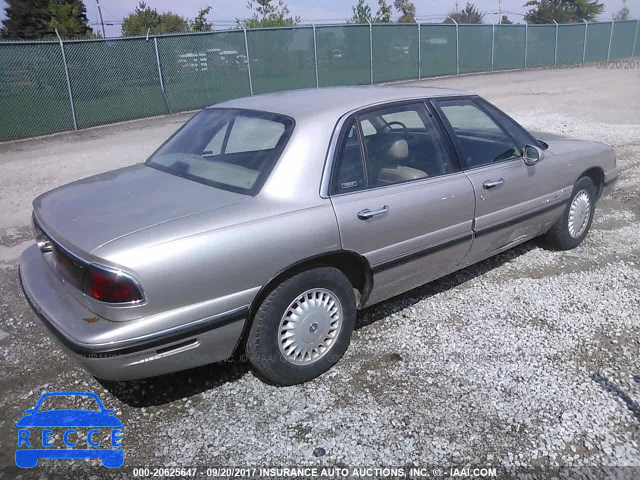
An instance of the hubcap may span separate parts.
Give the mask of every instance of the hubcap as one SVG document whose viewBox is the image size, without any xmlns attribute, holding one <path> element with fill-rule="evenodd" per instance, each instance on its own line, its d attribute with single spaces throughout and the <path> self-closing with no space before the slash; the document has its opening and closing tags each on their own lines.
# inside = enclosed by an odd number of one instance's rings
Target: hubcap
<svg viewBox="0 0 640 480">
<path fill-rule="evenodd" d="M 591 210 L 591 201 L 589 193 L 585 190 L 580 190 L 575 196 L 570 206 L 568 218 L 568 230 L 571 237 L 576 238 L 580 237 L 586 229 L 589 221 Z"/>
<path fill-rule="evenodd" d="M 279 324 L 279 349 L 283 356 L 291 363 L 299 365 L 307 365 L 313 363 L 321 358 L 331 349 L 340 331 L 343 316 L 342 307 L 338 298 L 331 291 L 324 289 L 312 289 L 301 294 L 288 306 Z"/>
</svg>

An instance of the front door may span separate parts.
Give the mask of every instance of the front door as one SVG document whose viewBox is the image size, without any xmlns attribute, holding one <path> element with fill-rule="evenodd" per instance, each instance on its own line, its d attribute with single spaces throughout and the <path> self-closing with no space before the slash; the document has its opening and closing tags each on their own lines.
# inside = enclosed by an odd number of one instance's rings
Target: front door
<svg viewBox="0 0 640 480">
<path fill-rule="evenodd" d="M 453 271 L 469 250 L 474 209 L 474 193 L 469 179 L 457 166 L 449 148 L 443 139 L 435 119 L 421 102 L 377 109 L 353 116 L 345 124 L 334 164 L 331 185 L 331 200 L 337 217 L 343 249 L 360 253 L 369 261 L 374 273 L 373 289 L 367 304 L 373 304 Z"/>
<path fill-rule="evenodd" d="M 469 99 L 451 99 L 434 101 L 452 128 L 464 164 L 465 172 L 473 185 L 476 201 L 473 246 L 464 262 L 465 266 L 481 260 L 544 232 L 558 216 L 563 207 L 561 182 L 554 175 L 550 158 L 534 165 L 526 165 L 523 159 L 524 146 L 533 141 L 524 130 L 492 106 Z"/>
</svg>

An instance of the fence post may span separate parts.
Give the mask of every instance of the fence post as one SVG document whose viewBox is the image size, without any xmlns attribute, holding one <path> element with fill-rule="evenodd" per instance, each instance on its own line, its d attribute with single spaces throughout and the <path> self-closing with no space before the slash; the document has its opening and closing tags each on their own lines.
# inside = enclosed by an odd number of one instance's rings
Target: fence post
<svg viewBox="0 0 640 480">
<path fill-rule="evenodd" d="M 524 66 L 525 70 L 527 68 L 528 50 L 528 23 L 525 23 L 525 37 L 524 56 Z"/>
<path fill-rule="evenodd" d="M 583 44 L 583 52 L 582 63 L 584 64 L 586 60 L 586 54 L 587 38 L 588 26 L 588 22 L 587 20 L 583 20 L 585 24 L 585 30 Z"/>
<path fill-rule="evenodd" d="M 65 74 L 69 97 L 72 116 L 74 128 L 74 130 L 78 131 L 77 121 L 74 103 L 71 86 L 70 79 L 64 46 L 63 42 L 56 28 L 55 32 L 59 42 L 61 50 L 64 67 Z"/>
<path fill-rule="evenodd" d="M 452 18 L 451 20 L 454 22 L 456 31 L 456 75 L 459 75 L 459 26 L 457 22 L 457 21 Z"/>
<path fill-rule="evenodd" d="M 494 69 L 494 61 L 495 41 L 495 24 L 492 23 L 492 34 L 491 53 L 491 70 L 493 73 Z"/>
<path fill-rule="evenodd" d="M 159 52 L 158 46 L 157 37 L 154 37 L 154 46 L 158 72 L 160 85 L 166 107 L 168 112 L 171 113 L 168 102 L 166 96 L 165 88 L 163 78 L 161 67 Z"/>
<path fill-rule="evenodd" d="M 421 67 L 422 60 L 421 39 L 421 26 L 419 22 L 417 22 L 418 34 L 418 79 L 421 79 Z"/>
<path fill-rule="evenodd" d="M 373 40 L 372 33 L 372 25 L 371 21 L 367 20 L 369 24 L 369 33 L 370 55 L 370 83 L 372 84 L 374 83 L 373 72 L 373 49 L 372 38 Z"/>
<path fill-rule="evenodd" d="M 312 24 L 313 32 L 313 38 L 314 54 L 315 74 L 316 88 L 319 88 L 318 61 L 317 48 L 316 30 L 316 28 L 315 24 Z"/>
<path fill-rule="evenodd" d="M 638 30 L 640 26 L 640 19 L 638 19 L 637 22 L 636 29 L 634 37 L 634 42 L 632 52 L 632 57 L 635 57 L 636 50 L 636 46 L 638 34 Z"/>
<path fill-rule="evenodd" d="M 611 25 L 610 36 L 609 40 L 607 58 L 607 62 L 609 62 L 610 58 L 611 48 L 613 35 L 615 23 L 616 22 L 612 20 Z"/>
<path fill-rule="evenodd" d="M 246 55 L 247 69 L 249 83 L 250 93 L 253 97 L 253 90 L 252 79 L 251 70 L 250 59 L 248 43 L 247 32 L 246 28 L 243 28 Z"/>
<path fill-rule="evenodd" d="M 558 36 L 559 26 L 557 22 L 558 21 L 553 20 L 554 23 L 556 27 L 555 30 L 555 38 L 554 57 L 554 68 L 558 67 L 557 66 L 557 62 L 558 44 Z"/>
</svg>

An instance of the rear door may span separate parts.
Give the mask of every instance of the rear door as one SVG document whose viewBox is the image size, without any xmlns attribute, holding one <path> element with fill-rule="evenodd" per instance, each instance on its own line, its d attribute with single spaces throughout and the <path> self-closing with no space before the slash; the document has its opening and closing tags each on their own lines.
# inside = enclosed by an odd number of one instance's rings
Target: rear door
<svg viewBox="0 0 640 480">
<path fill-rule="evenodd" d="M 439 121 L 421 102 L 373 109 L 353 116 L 346 120 L 339 138 L 331 174 L 330 196 L 338 221 L 343 249 L 359 252 L 368 260 L 374 271 L 374 285 L 368 304 L 375 303 L 422 284 L 453 271 L 470 248 L 474 201 L 473 189 L 467 177 L 458 167 L 451 146 L 444 141 Z"/>
<path fill-rule="evenodd" d="M 434 104 L 450 130 L 466 173 L 473 185 L 476 201 L 473 247 L 463 264 L 470 264 L 495 254 L 513 245 L 543 233 L 557 217 L 562 208 L 562 187 L 554 174 L 553 163 L 548 159 L 531 166 L 525 164 L 522 157 L 524 146 L 536 142 L 528 133 L 504 114 L 480 98 L 434 99 Z"/>
</svg>

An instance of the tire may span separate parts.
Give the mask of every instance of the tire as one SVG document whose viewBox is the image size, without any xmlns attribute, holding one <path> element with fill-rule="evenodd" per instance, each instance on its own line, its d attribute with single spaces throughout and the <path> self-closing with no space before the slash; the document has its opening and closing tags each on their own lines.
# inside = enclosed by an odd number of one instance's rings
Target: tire
<svg viewBox="0 0 640 480">
<path fill-rule="evenodd" d="M 352 285 L 340 271 L 332 267 L 323 267 L 306 271 L 289 278 L 274 289 L 264 300 L 257 311 L 248 335 L 246 346 L 246 355 L 258 375 L 269 383 L 283 386 L 303 383 L 318 377 L 338 362 L 348 348 L 356 317 L 356 303 Z"/>
<path fill-rule="evenodd" d="M 545 239 L 546 243 L 552 247 L 559 250 L 567 250 L 572 249 L 580 245 L 586 236 L 590 228 L 593 219 L 597 197 L 597 191 L 596 187 L 591 179 L 587 177 L 582 177 L 575 184 L 572 194 L 562 215 L 546 234 Z M 579 212 L 584 211 L 585 202 L 588 203 L 587 211 L 584 216 Z"/>
</svg>

